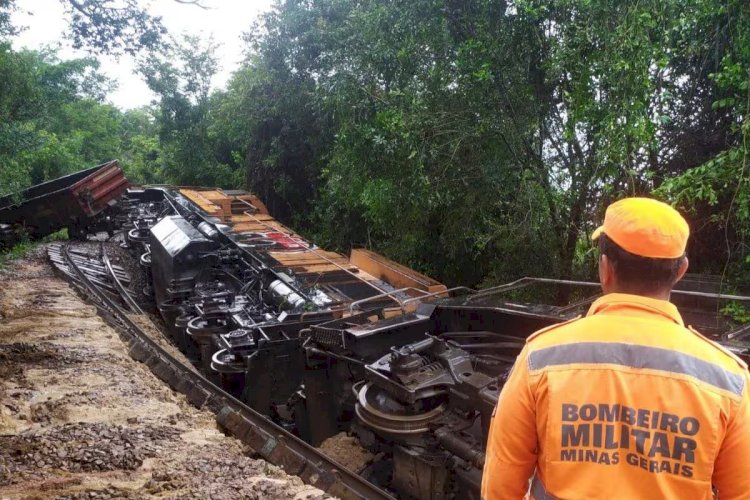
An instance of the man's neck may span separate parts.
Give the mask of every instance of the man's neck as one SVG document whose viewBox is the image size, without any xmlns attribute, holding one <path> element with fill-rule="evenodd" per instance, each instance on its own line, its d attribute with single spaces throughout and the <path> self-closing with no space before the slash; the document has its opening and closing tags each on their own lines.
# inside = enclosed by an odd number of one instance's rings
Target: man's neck
<svg viewBox="0 0 750 500">
<path fill-rule="evenodd" d="M 625 294 L 636 295 L 649 298 L 658 300 L 669 301 L 671 296 L 671 290 L 669 290 L 653 293 L 637 293 L 629 290 L 625 290 L 613 289 L 615 290 L 610 290 L 606 293 L 618 293 Z"/>
</svg>

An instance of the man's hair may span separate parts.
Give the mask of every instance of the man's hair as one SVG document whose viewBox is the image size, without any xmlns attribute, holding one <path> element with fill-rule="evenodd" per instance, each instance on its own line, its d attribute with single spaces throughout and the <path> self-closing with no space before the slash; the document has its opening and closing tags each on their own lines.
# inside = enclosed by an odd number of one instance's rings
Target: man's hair
<svg viewBox="0 0 750 500">
<path fill-rule="evenodd" d="M 601 234 L 598 240 L 600 253 L 607 256 L 615 271 L 620 291 L 640 295 L 649 295 L 672 289 L 676 282 L 679 269 L 686 255 L 674 259 L 666 258 L 651 258 L 639 256 L 629 252 L 622 248 L 605 234 Z"/>
</svg>

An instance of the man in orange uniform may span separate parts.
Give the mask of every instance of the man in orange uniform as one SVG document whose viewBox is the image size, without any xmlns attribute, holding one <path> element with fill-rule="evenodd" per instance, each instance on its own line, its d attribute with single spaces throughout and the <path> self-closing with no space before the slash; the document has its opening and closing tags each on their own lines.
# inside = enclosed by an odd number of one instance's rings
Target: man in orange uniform
<svg viewBox="0 0 750 500">
<path fill-rule="evenodd" d="M 720 500 L 750 499 L 750 379 L 746 364 L 726 350 L 685 326 L 675 306 L 668 302 L 673 285 L 685 274 L 688 264 L 685 252 L 689 231 L 686 221 L 670 206 L 647 198 L 628 198 L 610 205 L 603 224 L 592 236 L 600 242 L 599 274 L 604 296 L 593 303 L 586 317 L 545 329 L 529 337 L 502 391 L 490 429 L 482 486 L 483 500 L 522 499 L 529 491 L 533 499 L 629 499 L 633 498 L 710 499 L 714 486 Z"/>
</svg>

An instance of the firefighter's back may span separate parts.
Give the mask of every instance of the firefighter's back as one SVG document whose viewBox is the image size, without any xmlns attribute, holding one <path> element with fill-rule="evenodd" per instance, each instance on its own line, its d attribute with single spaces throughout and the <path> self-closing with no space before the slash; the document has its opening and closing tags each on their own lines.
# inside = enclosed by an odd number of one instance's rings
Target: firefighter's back
<svg viewBox="0 0 750 500">
<path fill-rule="evenodd" d="M 710 498 L 716 460 L 738 460 L 736 464 L 722 464 L 721 473 L 747 474 L 747 450 L 733 450 L 727 436 L 738 419 L 747 418 L 747 372 L 745 364 L 723 349 L 682 325 L 676 309 L 670 303 L 629 295 L 611 294 L 600 300 L 588 317 L 533 336 L 527 346 L 527 366 L 537 414 L 537 432 L 540 437 L 535 497 L 543 496 L 545 490 L 558 498 Z"/>
<path fill-rule="evenodd" d="M 750 425 L 747 366 L 728 352 L 687 328 L 675 306 L 669 302 L 671 291 L 688 269 L 687 249 L 689 223 L 672 207 L 653 199 L 636 197 L 619 200 L 607 208 L 603 224 L 592 233 L 599 249 L 598 272 L 603 296 L 592 304 L 585 318 L 541 331 L 530 337 L 505 383 L 490 424 L 481 494 L 487 500 L 523 498 L 531 477 L 533 498 L 590 499 L 635 498 L 708 499 L 717 488 L 720 500 L 750 499 Z"/>
</svg>

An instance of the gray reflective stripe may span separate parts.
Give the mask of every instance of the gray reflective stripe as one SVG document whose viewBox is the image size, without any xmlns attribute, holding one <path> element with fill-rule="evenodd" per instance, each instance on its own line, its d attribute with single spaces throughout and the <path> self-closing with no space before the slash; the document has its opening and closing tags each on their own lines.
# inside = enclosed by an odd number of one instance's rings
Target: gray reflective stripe
<svg viewBox="0 0 750 500">
<path fill-rule="evenodd" d="M 550 495 L 547 491 L 540 479 L 535 475 L 532 481 L 531 488 L 531 493 L 535 500 L 557 500 L 555 496 Z"/>
<path fill-rule="evenodd" d="M 726 390 L 738 395 L 742 395 L 745 381 L 742 375 L 730 372 L 717 365 L 687 354 L 661 348 L 633 344 L 600 342 L 580 342 L 572 344 L 558 345 L 530 352 L 528 360 L 530 370 L 536 370 L 551 366 L 574 364 L 614 364 L 639 369 L 650 369 L 682 374 L 690 376 L 721 389 Z"/>
</svg>

